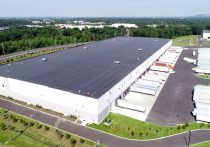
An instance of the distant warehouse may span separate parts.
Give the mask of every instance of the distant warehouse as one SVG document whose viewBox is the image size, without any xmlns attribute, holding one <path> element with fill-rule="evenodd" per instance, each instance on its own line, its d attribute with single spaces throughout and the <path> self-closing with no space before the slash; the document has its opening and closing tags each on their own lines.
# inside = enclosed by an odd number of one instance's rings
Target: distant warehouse
<svg viewBox="0 0 210 147">
<path fill-rule="evenodd" d="M 45 108 L 60 112 L 66 115 L 76 115 L 82 120 L 86 120 L 91 122 L 100 123 L 105 116 L 111 111 L 111 106 L 115 104 L 115 100 L 123 95 L 134 82 L 168 49 L 171 45 L 173 41 L 167 39 L 132 37 L 118 37 L 85 45 L 65 50 L 51 54 L 49 54 L 6 65 L 0 66 L 0 94 L 2 95 L 9 96 L 29 104 L 38 104 Z"/>
<path fill-rule="evenodd" d="M 208 40 L 210 40 L 210 30 L 203 30 L 203 34 L 202 35 L 203 39 Z"/>
</svg>

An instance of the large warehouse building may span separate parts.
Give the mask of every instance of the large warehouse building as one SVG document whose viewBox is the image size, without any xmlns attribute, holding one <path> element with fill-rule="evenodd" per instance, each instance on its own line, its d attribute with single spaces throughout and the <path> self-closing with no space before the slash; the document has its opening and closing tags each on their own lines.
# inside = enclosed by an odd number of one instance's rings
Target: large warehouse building
<svg viewBox="0 0 210 147">
<path fill-rule="evenodd" d="M 171 45 L 172 41 L 168 39 L 147 38 L 135 37 L 118 37 L 85 45 L 65 50 L 58 52 L 37 57 L 21 61 L 6 65 L 0 66 L 0 94 L 2 95 L 9 96 L 29 104 L 38 104 L 45 108 L 60 112 L 66 115 L 76 115 L 81 119 L 96 123 L 100 123 L 104 117 L 108 114 L 111 109 L 111 105 L 115 103 L 115 100 L 124 94 L 133 82 L 149 68 Z"/>
</svg>

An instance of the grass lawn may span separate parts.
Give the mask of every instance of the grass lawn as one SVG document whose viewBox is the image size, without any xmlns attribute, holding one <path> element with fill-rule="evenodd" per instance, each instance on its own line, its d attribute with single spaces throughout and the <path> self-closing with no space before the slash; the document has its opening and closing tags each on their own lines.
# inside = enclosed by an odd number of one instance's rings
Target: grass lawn
<svg viewBox="0 0 210 147">
<path fill-rule="evenodd" d="M 210 79 L 210 75 L 208 74 L 198 74 L 197 77 L 204 79 Z"/>
<path fill-rule="evenodd" d="M 110 118 L 112 123 L 109 126 L 104 124 L 104 120 L 101 124 L 98 125 L 94 124 L 88 124 L 88 126 L 96 129 L 111 133 L 111 134 L 115 134 L 115 135 L 127 138 L 136 139 L 152 139 L 161 137 L 175 134 L 183 132 L 190 130 L 198 129 L 202 128 L 206 128 L 210 129 L 210 124 L 197 123 L 181 125 L 179 126 L 170 126 L 168 127 L 164 126 L 160 126 L 145 122 L 140 121 L 129 117 L 118 114 L 112 113 L 110 113 L 107 117 L 109 120 Z"/>
<path fill-rule="evenodd" d="M 201 44 L 205 45 L 210 46 L 210 41 L 201 42 L 203 43 Z"/>
<path fill-rule="evenodd" d="M 198 36 L 196 35 L 190 35 L 188 36 L 184 36 L 175 38 L 171 41 L 173 41 L 173 46 L 177 46 L 181 47 L 188 46 L 194 46 L 198 44 L 198 39 L 197 41 Z"/>
<path fill-rule="evenodd" d="M 95 144 L 94 143 L 88 140 L 86 140 L 72 134 L 71 133 L 69 138 L 66 138 L 66 134 L 70 134 L 63 131 L 57 130 L 54 128 L 47 126 L 50 130 L 46 129 L 46 125 L 40 123 L 36 121 L 34 121 L 10 112 L 6 113 L 4 109 L 0 109 L 0 146 L 11 147 L 43 147 L 56 146 L 56 145 L 64 147 L 69 147 L 73 146 L 71 141 L 74 139 L 76 140 L 74 147 L 91 147 Z M 5 118 L 5 114 L 8 114 L 8 118 Z"/>
<path fill-rule="evenodd" d="M 209 142 L 202 143 L 200 144 L 192 145 L 189 147 L 210 147 L 210 140 Z"/>
</svg>

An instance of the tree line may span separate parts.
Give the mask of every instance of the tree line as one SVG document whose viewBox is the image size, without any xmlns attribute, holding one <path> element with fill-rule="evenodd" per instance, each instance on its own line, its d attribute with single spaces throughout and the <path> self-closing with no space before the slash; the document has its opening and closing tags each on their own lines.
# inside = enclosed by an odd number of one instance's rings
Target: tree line
<svg viewBox="0 0 210 147">
<path fill-rule="evenodd" d="M 73 43 L 77 43 L 95 41 L 106 39 L 116 36 L 124 36 L 126 33 L 126 29 L 122 27 L 117 28 L 113 28 L 105 27 L 102 29 L 93 28 L 89 29 L 87 28 L 82 30 L 76 29 L 78 28 L 70 29 L 62 29 L 55 27 L 50 26 L 52 27 L 37 28 L 17 27 L 13 27 L 9 29 L 10 30 L 4 32 L 0 32 L 0 55 L 4 54 L 12 53 L 18 51 L 22 51 L 31 49 L 35 48 L 51 46 L 58 45 L 63 45 Z"/>
<path fill-rule="evenodd" d="M 37 48 L 50 46 L 84 42 L 95 41 L 106 39 L 117 36 L 123 36 L 128 35 L 128 31 L 130 36 L 146 37 L 171 38 L 187 35 L 200 35 L 203 29 L 210 29 L 210 19 L 200 19 L 196 18 L 192 19 L 187 19 L 167 18 L 163 19 L 159 18 L 155 19 L 145 18 L 140 19 L 132 18 L 94 18 L 92 19 L 88 19 L 85 21 L 91 21 L 95 22 L 99 21 L 103 21 L 108 24 L 111 24 L 116 22 L 131 23 L 136 23 L 139 27 L 135 29 L 127 29 L 123 27 L 115 28 L 108 27 L 100 28 L 87 28 L 82 30 L 76 29 L 62 29 L 57 27 L 51 26 L 40 28 L 29 28 L 24 26 L 30 21 L 28 20 L 11 20 L 0 20 L 0 24 L 4 26 L 9 26 L 13 24 L 10 29 L 2 32 L 0 32 L 0 55 L 5 54 Z M 16 23 L 21 25 L 14 26 Z M 150 25 L 155 25 L 153 27 Z"/>
</svg>

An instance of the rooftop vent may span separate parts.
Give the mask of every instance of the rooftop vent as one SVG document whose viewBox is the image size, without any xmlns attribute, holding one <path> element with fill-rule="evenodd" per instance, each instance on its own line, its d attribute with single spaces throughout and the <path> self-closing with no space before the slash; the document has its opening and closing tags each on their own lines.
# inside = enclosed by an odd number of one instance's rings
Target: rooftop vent
<svg viewBox="0 0 210 147">
<path fill-rule="evenodd" d="M 120 61 L 114 61 L 114 64 L 120 64 Z"/>
<path fill-rule="evenodd" d="M 49 61 L 47 60 L 49 59 L 45 58 L 40 59 L 43 61 Z"/>
<path fill-rule="evenodd" d="M 137 58 L 138 62 L 140 59 L 138 56 Z"/>
<path fill-rule="evenodd" d="M 141 48 L 136 49 L 139 51 L 140 51 L 144 50 Z"/>
<path fill-rule="evenodd" d="M 84 46 L 84 49 L 88 49 L 88 47 L 86 46 Z"/>
<path fill-rule="evenodd" d="M 157 42 L 159 40 L 156 39 L 153 41 Z"/>
</svg>

